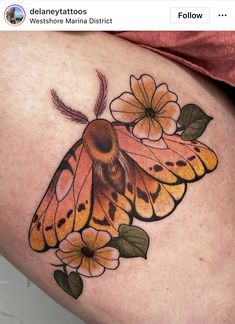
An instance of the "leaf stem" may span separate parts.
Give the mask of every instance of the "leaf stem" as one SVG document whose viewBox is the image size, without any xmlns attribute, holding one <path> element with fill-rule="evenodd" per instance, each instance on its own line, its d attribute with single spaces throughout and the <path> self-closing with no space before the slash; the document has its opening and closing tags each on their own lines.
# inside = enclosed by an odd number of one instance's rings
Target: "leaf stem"
<svg viewBox="0 0 235 324">
<path fill-rule="evenodd" d="M 63 264 L 63 269 L 66 275 L 68 276 L 68 272 L 67 271 L 66 266 L 67 265 Z"/>
<path fill-rule="evenodd" d="M 185 126 L 180 126 L 182 127 L 178 127 L 176 130 L 176 132 L 179 132 L 185 130 Z"/>
</svg>

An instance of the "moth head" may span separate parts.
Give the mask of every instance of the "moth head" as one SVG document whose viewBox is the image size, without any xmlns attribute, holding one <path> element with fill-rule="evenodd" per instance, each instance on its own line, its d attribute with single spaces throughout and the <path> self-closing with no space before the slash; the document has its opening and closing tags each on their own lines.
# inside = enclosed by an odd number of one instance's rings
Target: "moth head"
<svg viewBox="0 0 235 324">
<path fill-rule="evenodd" d="M 112 164 L 115 159 L 117 158 L 119 149 L 118 144 L 117 134 L 114 128 L 111 123 L 106 120 L 102 119 L 97 119 L 89 123 L 84 132 L 83 137 L 83 143 L 85 148 L 92 159 L 102 164 Z"/>
</svg>

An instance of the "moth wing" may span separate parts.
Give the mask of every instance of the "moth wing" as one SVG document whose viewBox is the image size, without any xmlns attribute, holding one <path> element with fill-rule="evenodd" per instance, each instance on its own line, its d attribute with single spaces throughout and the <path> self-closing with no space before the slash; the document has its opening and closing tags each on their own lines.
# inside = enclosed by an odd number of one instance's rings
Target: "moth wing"
<svg viewBox="0 0 235 324">
<path fill-rule="evenodd" d="M 183 140 L 179 135 L 175 135 L 169 136 L 165 135 L 164 140 L 169 148 L 185 158 L 192 166 L 196 174 L 200 178 L 206 173 L 212 172 L 216 168 L 218 163 L 218 159 L 214 151 L 204 144 L 199 141 L 195 140 L 189 141 Z"/>
<path fill-rule="evenodd" d="M 120 148 L 138 164 L 148 173 L 158 180 L 170 184 L 174 184 L 178 182 L 178 177 L 156 157 L 146 145 L 145 145 L 138 139 L 124 126 L 114 126 L 117 133 Z"/>
<path fill-rule="evenodd" d="M 121 224 L 130 224 L 132 221 L 132 205 L 130 201 L 124 195 L 120 193 L 116 190 L 107 182 L 103 182 L 98 176 L 94 176 L 93 181 L 93 204 L 92 213 L 89 225 L 98 230 L 108 231 L 113 237 L 118 236 L 118 229 Z M 125 179 L 122 180 L 125 181 Z"/>
<path fill-rule="evenodd" d="M 152 221 L 159 220 L 171 214 L 183 198 L 186 191 L 186 184 L 184 183 L 171 185 L 167 185 L 159 182 L 158 180 L 154 178 L 145 171 L 133 160 L 126 155 L 125 160 L 124 168 L 125 166 L 126 182 L 125 195 L 133 204 L 135 212 L 134 215 L 138 219 L 146 221 Z"/>
<path fill-rule="evenodd" d="M 140 166 L 145 171 L 160 182 L 167 184 L 172 184 L 195 181 L 199 179 L 207 173 L 213 171 L 217 165 L 217 158 L 214 152 L 207 146 L 197 141 L 183 141 L 179 135 L 166 136 L 162 137 L 166 145 L 162 148 L 154 148 L 144 144 L 138 139 L 124 126 L 115 126 L 118 136 L 120 148 Z"/>
<path fill-rule="evenodd" d="M 79 230 L 84 227 L 89 220 L 90 215 L 91 203 L 92 168 L 92 163 L 80 139 L 70 150 L 69 150 L 56 171 L 46 192 L 35 213 L 32 220 L 29 232 L 29 241 L 31 248 L 37 251 L 44 251 L 49 248 L 56 247 L 60 241 L 64 239 L 66 235 L 74 230 Z"/>
</svg>

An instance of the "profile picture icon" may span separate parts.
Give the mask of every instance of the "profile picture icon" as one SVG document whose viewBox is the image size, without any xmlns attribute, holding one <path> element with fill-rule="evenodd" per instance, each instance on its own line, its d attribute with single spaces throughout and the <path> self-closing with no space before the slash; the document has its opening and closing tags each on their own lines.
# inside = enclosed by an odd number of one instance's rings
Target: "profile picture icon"
<svg viewBox="0 0 235 324">
<path fill-rule="evenodd" d="M 13 26 L 16 26 L 21 24 L 24 22 L 26 14 L 24 9 L 20 6 L 15 4 L 7 7 L 5 11 L 5 19 L 7 23 Z"/>
</svg>

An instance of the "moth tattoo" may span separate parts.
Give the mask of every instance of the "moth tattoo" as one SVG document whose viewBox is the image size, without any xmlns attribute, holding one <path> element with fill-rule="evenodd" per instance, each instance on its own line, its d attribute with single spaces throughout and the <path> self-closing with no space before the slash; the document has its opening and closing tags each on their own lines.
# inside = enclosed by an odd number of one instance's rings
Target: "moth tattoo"
<svg viewBox="0 0 235 324">
<path fill-rule="evenodd" d="M 166 83 L 157 84 L 152 76 L 144 74 L 138 78 L 130 76 L 130 89 L 111 101 L 109 108 L 114 121 L 111 122 L 101 117 L 106 108 L 108 87 L 106 77 L 97 70 L 100 90 L 94 109 L 94 119 L 90 122 L 85 114 L 66 105 L 53 89 L 51 93 L 52 99 L 55 108 L 72 121 L 85 126 L 82 137 L 71 148 L 63 159 L 33 217 L 29 232 L 29 245 L 35 252 L 45 252 L 49 249 L 54 249 L 59 263 L 54 273 L 54 277 L 59 286 L 69 295 L 76 299 L 82 294 L 84 277 L 96 277 L 102 275 L 106 269 L 117 269 L 121 258 L 147 257 L 149 238 L 146 232 L 133 224 L 135 219 L 150 222 L 158 221 L 170 215 L 181 201 L 186 193 L 187 184 L 198 180 L 215 169 L 217 165 L 217 156 L 209 147 L 197 140 L 203 133 L 212 118 L 196 105 L 191 103 L 180 108 L 177 95 L 169 89 Z"/>
</svg>

